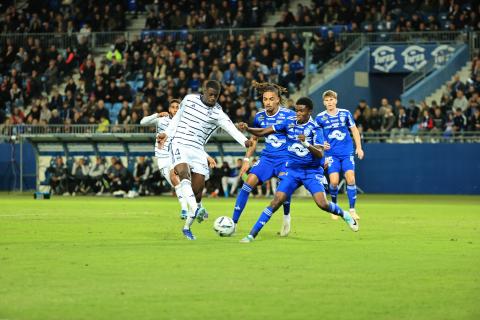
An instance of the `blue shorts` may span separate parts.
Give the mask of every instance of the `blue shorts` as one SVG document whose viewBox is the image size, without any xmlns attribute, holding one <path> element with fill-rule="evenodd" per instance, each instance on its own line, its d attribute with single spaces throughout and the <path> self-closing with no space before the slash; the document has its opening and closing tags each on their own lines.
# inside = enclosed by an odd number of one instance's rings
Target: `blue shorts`
<svg viewBox="0 0 480 320">
<path fill-rule="evenodd" d="M 256 175 L 261 183 L 267 181 L 273 177 L 279 177 L 281 173 L 285 172 L 285 163 L 289 159 L 285 158 L 274 159 L 266 157 L 260 157 L 258 161 L 253 165 L 249 173 L 252 173 Z"/>
<path fill-rule="evenodd" d="M 290 197 L 295 191 L 299 187 L 303 184 L 308 191 L 313 195 L 319 192 L 325 192 L 325 190 L 322 182 L 324 177 L 323 174 L 323 170 L 320 168 L 287 168 L 285 175 L 283 175 L 279 185 L 277 191 L 286 193 Z"/>
<path fill-rule="evenodd" d="M 355 171 L 355 166 L 354 157 L 353 155 L 349 155 L 347 156 L 329 156 L 325 157 L 325 160 L 328 164 L 328 174 L 335 173 L 345 172 L 350 170 Z"/>
</svg>

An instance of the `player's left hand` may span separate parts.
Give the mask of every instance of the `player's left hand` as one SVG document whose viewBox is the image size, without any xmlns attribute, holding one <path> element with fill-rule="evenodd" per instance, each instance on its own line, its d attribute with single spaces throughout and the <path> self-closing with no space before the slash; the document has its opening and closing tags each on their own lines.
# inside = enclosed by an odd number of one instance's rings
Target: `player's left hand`
<svg viewBox="0 0 480 320">
<path fill-rule="evenodd" d="M 215 168 L 217 165 L 216 161 L 215 160 L 215 159 L 209 156 L 207 158 L 208 164 L 210 168 Z"/>
<path fill-rule="evenodd" d="M 161 113 L 157 113 L 157 117 L 161 118 L 159 117 L 165 117 L 169 116 L 169 113 L 167 112 L 159 112 Z"/>
<path fill-rule="evenodd" d="M 298 136 L 298 140 L 302 142 L 306 141 L 305 140 L 305 135 L 301 134 L 299 135 Z"/>
<path fill-rule="evenodd" d="M 248 125 L 246 123 L 242 122 L 238 123 L 237 122 L 236 127 L 242 132 L 243 132 L 248 129 Z"/>
<path fill-rule="evenodd" d="M 355 152 L 358 158 L 361 160 L 364 158 L 364 152 L 361 148 L 357 148 Z"/>
<path fill-rule="evenodd" d="M 167 137 L 166 133 L 162 132 L 162 133 L 157 134 L 156 140 L 157 140 L 159 150 L 160 149 L 162 149 L 166 141 Z"/>
</svg>

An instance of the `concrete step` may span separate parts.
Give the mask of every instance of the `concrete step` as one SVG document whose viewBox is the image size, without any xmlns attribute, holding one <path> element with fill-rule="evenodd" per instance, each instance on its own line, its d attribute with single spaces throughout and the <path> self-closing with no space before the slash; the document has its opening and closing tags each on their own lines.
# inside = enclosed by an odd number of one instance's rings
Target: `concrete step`
<svg viewBox="0 0 480 320">
<path fill-rule="evenodd" d="M 438 105 L 439 104 L 442 96 L 445 92 L 448 92 L 447 85 L 448 83 L 452 82 L 454 78 L 456 75 L 460 76 L 460 80 L 465 83 L 469 78 L 470 76 L 470 71 L 472 66 L 472 62 L 469 62 L 461 69 L 447 82 L 437 89 L 429 96 L 425 99 L 427 105 L 431 105 L 432 101 L 436 101 Z"/>
</svg>

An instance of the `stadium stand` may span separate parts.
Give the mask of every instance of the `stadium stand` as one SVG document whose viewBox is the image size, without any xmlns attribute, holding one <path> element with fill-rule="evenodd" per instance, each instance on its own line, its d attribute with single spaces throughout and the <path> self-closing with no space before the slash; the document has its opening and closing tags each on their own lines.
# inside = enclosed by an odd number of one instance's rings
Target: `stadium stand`
<svg viewBox="0 0 480 320">
<path fill-rule="evenodd" d="M 310 5 L 298 4 L 294 13 L 285 8 L 287 1 L 113 1 L 99 3 L 92 1 L 29 1 L 20 9 L 11 2 L 2 1 L 0 21 L 0 124 L 2 136 L 9 136 L 19 133 L 56 133 L 60 134 L 83 133 L 151 133 L 152 129 L 135 127 L 143 116 L 167 110 L 169 100 L 199 91 L 203 79 L 219 80 L 224 85 L 219 101 L 234 122 L 251 122 L 261 105 L 251 87 L 252 80 L 274 82 L 288 88 L 290 94 L 295 94 L 305 85 L 303 81 L 307 67 L 304 30 L 314 34 L 308 70 L 312 72 L 345 52 L 352 38 L 344 35 L 371 34 L 382 39 L 405 40 L 400 34 L 428 31 L 456 31 L 472 32 L 479 29 L 478 4 L 438 1 L 401 1 L 377 2 L 312 1 Z M 463 133 L 479 131 L 480 75 L 480 57 L 473 57 L 470 79 L 456 79 L 438 102 L 411 101 L 408 105 L 383 99 L 381 104 L 369 106 L 362 100 L 353 112 L 356 122 L 367 141 L 403 141 L 406 136 L 414 135 L 417 142 L 432 141 L 421 136 L 430 133 L 437 133 L 437 140 L 446 141 Z M 82 178 L 83 171 L 73 172 L 73 163 L 79 162 L 77 158 L 63 161 L 68 178 L 65 183 L 52 185 L 53 189 L 73 193 L 99 192 L 110 187 L 111 176 L 103 179 Z M 165 186 L 154 186 L 150 177 L 140 179 L 132 174 L 137 163 L 134 155 L 131 160 L 119 158 L 117 172 L 126 170 L 128 181 L 117 185 L 117 190 L 128 190 L 134 184 L 145 193 L 161 192 Z M 267 13 L 286 9 L 275 29 L 229 29 L 261 26 Z M 146 15 L 145 29 L 127 32 L 131 11 Z M 49 169 L 42 174 L 41 184 L 50 184 L 58 162 L 55 155 L 45 160 Z M 93 168 L 97 152 L 93 152 L 83 165 Z M 158 174 L 153 164 L 150 175 Z M 214 193 L 222 187 L 217 184 L 212 189 Z M 293 106 L 294 101 L 289 99 L 286 107 Z M 121 147 L 114 156 L 118 156 L 124 151 Z M 233 163 L 237 154 L 229 154 Z M 73 125 L 85 125 L 80 130 Z M 224 156 L 221 151 L 214 156 Z"/>
</svg>

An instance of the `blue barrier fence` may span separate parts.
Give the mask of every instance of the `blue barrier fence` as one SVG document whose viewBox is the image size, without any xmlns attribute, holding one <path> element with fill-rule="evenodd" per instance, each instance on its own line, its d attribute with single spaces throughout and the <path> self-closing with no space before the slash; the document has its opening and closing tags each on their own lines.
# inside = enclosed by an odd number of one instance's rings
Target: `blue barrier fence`
<svg viewBox="0 0 480 320">
<path fill-rule="evenodd" d="M 367 193 L 392 193 L 423 194 L 480 194 L 480 146 L 476 144 L 389 144 L 371 143 L 364 146 L 366 156 L 364 160 L 356 162 L 357 168 L 357 184 Z"/>
<path fill-rule="evenodd" d="M 361 161 L 357 160 L 357 184 L 367 193 L 435 194 L 480 194 L 480 145 L 475 143 L 441 144 L 402 144 L 368 143 L 363 146 L 367 157 Z M 0 145 L 0 190 L 10 190 L 14 187 L 19 188 L 20 182 L 20 144 L 15 145 L 4 143 Z M 30 143 L 24 143 L 23 151 L 24 190 L 35 189 L 35 178 L 36 162 L 34 149 Z M 225 150 L 225 155 L 229 155 L 228 150 Z M 12 162 L 12 155 L 16 162 Z"/>
</svg>

